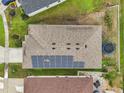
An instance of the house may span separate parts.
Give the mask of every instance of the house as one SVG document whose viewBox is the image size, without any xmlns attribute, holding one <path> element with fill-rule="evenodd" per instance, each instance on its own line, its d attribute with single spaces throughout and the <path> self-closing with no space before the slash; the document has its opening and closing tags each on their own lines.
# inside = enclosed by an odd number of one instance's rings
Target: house
<svg viewBox="0 0 124 93">
<path fill-rule="evenodd" d="M 33 77 L 25 78 L 24 83 L 24 93 L 93 93 L 93 78 L 91 77 L 83 77 L 79 76 L 81 77 L 75 76 L 76 77 L 72 76 L 73 77 L 69 76 L 71 77 Z"/>
<path fill-rule="evenodd" d="M 102 27 L 99 25 L 29 25 L 29 32 L 28 30 L 29 35 L 26 36 L 25 41 L 24 43 L 23 41 L 23 68 L 60 68 L 81 69 L 85 69 L 87 68 L 92 69 L 97 68 L 101 68 L 102 56 Z"/>
<path fill-rule="evenodd" d="M 46 10 L 59 4 L 64 2 L 65 1 L 67 0 L 21 0 L 19 1 L 26 15 L 31 16 L 35 15 L 36 14 Z"/>
<path fill-rule="evenodd" d="M 2 0 L 2 3 L 5 5 L 11 4 L 9 3 L 16 1 L 14 0 Z"/>
</svg>

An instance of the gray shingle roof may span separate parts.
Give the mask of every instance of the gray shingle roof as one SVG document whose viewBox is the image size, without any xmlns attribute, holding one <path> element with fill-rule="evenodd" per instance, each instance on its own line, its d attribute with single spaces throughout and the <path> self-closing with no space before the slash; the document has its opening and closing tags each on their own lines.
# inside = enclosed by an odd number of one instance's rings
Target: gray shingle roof
<svg viewBox="0 0 124 93">
<path fill-rule="evenodd" d="M 27 15 L 40 9 L 48 6 L 51 4 L 56 3 L 54 2 L 58 2 L 61 0 L 20 0 L 20 2 L 22 6 L 22 7 Z"/>
<path fill-rule="evenodd" d="M 29 28 L 29 34 L 26 38 L 25 43 L 23 43 L 24 55 L 23 54 L 24 58 L 23 67 L 28 68 L 32 68 L 32 62 L 31 57 L 35 55 L 43 56 L 46 55 L 50 56 L 55 55 L 70 55 L 74 57 L 74 61 L 80 62 L 85 62 L 85 64 L 84 68 L 101 68 L 102 50 L 102 27 L 98 25 L 99 26 L 91 25 L 66 25 L 30 25 Z M 52 44 L 55 43 L 54 45 Z M 54 47 L 55 49 L 52 48 Z M 69 46 L 68 44 L 69 42 Z M 68 49 L 69 48 L 71 49 Z"/>
</svg>

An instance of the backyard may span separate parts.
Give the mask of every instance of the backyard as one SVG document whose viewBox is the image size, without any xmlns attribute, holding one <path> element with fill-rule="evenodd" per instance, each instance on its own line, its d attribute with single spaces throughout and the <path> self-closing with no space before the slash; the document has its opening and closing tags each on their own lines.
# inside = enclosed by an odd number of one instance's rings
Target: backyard
<svg viewBox="0 0 124 93">
<path fill-rule="evenodd" d="M 81 14 L 85 14 L 84 15 L 95 11 L 99 11 L 103 6 L 103 0 L 96 0 L 94 3 L 93 0 L 68 0 L 64 3 L 59 5 L 48 10 L 38 14 L 32 17 L 26 19 L 22 17 L 23 15 L 23 10 L 21 8 L 17 8 L 14 10 L 16 14 L 13 16 L 10 15 L 11 10 L 12 11 L 9 7 L 6 11 L 6 14 L 9 26 L 10 43 L 10 47 L 22 47 L 22 41 L 24 41 L 24 37 L 27 33 L 28 24 L 79 24 L 77 23 L 77 19 Z"/>
<path fill-rule="evenodd" d="M 121 12 L 120 23 L 120 43 L 121 55 L 121 59 L 120 57 L 121 61 L 121 71 L 123 78 L 123 90 L 124 88 L 124 0 L 120 0 L 121 7 L 121 11 L 119 12 Z"/>
<path fill-rule="evenodd" d="M 0 16 L 0 46 L 4 46 L 5 42 L 5 38 L 4 27 L 3 23 L 2 16 Z"/>
<path fill-rule="evenodd" d="M 20 64 L 9 64 L 9 78 L 23 78 L 29 76 L 55 76 L 57 75 L 64 76 L 66 75 L 73 76 L 71 75 L 76 76 L 78 71 L 81 71 L 85 69 L 22 69 L 22 65 Z M 96 70 L 88 69 L 84 71 L 102 71 L 99 69 L 94 69 Z"/>
</svg>

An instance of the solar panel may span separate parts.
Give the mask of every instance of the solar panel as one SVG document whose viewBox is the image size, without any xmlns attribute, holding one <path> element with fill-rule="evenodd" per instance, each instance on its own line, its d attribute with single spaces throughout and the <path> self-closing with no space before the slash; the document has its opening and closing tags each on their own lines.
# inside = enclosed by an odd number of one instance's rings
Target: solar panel
<svg viewBox="0 0 124 93">
<path fill-rule="evenodd" d="M 50 61 L 50 67 L 53 68 L 55 67 L 55 56 L 51 56 L 49 57 Z"/>
<path fill-rule="evenodd" d="M 61 66 L 62 62 L 62 56 L 56 56 L 56 67 L 62 67 L 62 64 Z"/>
<path fill-rule="evenodd" d="M 32 63 L 33 67 L 37 67 L 38 66 L 37 61 L 37 56 L 32 56 Z"/>
<path fill-rule="evenodd" d="M 38 56 L 38 60 L 39 64 L 38 63 L 39 67 L 44 67 L 43 62 L 43 58 L 44 60 L 43 56 Z"/>
<path fill-rule="evenodd" d="M 62 66 L 63 68 L 67 67 L 68 63 L 68 56 L 62 56 Z"/>
<path fill-rule="evenodd" d="M 55 3 L 56 2 L 60 0 L 21 0 L 21 3 L 22 7 L 27 15 L 28 14 L 29 14 L 42 8 L 47 7 L 51 4 Z"/>
<path fill-rule="evenodd" d="M 56 56 L 52 55 L 54 56 L 50 56 L 44 55 L 46 56 L 32 56 L 32 64 L 33 68 L 83 68 L 85 64 L 83 63 L 85 62 L 79 61 L 75 61 L 73 60 L 73 56 L 69 56 L 65 55 Z"/>
</svg>

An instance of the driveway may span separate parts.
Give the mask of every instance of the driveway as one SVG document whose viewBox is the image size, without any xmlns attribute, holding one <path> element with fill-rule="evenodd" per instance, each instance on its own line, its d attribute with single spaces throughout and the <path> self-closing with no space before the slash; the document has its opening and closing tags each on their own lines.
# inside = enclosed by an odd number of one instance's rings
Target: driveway
<svg viewBox="0 0 124 93">
<path fill-rule="evenodd" d="M 22 52 L 22 48 L 9 48 L 9 63 L 21 63 L 23 61 Z"/>
<path fill-rule="evenodd" d="M 7 52 L 9 54 L 8 63 L 22 63 L 23 59 L 22 52 L 22 48 L 9 48 Z M 5 48 L 0 46 L 0 64 L 5 62 L 5 56 L 4 58 L 5 54 Z"/>
</svg>

